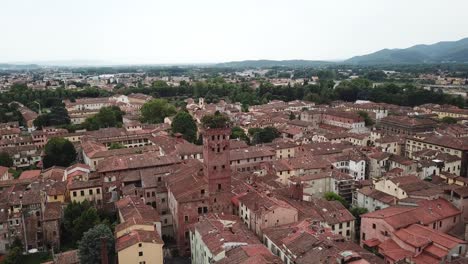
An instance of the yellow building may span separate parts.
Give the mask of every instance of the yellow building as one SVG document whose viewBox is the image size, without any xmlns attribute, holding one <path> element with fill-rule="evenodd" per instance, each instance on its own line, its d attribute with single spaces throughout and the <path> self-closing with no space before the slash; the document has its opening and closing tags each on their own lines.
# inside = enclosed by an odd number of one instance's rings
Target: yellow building
<svg viewBox="0 0 468 264">
<path fill-rule="evenodd" d="M 285 159 L 292 158 L 296 156 L 297 148 L 298 147 L 294 142 L 284 141 L 279 141 L 272 143 L 266 144 L 266 146 L 270 147 L 275 151 L 277 160 L 278 159 Z"/>
<path fill-rule="evenodd" d="M 161 238 L 161 225 L 157 211 L 152 207 L 143 203 L 138 197 L 128 197 L 128 196 L 116 202 L 119 217 L 121 224 L 117 225 L 115 229 L 116 245 L 116 250 L 118 257 L 118 263 L 124 264 L 145 264 L 154 263 L 158 264 L 163 263 L 163 242 Z"/>
<path fill-rule="evenodd" d="M 66 192 L 67 194 L 66 187 L 66 182 L 56 182 L 48 189 L 46 193 L 47 197 L 46 196 L 47 202 L 57 202 L 64 203 L 66 198 Z"/>
<path fill-rule="evenodd" d="M 433 110 L 433 113 L 437 114 L 438 118 L 442 119 L 442 118 L 446 117 L 459 118 L 468 118 L 468 110 L 464 109 L 454 108 L 451 108 L 447 109 Z"/>
<path fill-rule="evenodd" d="M 99 206 L 102 204 L 102 183 L 100 179 L 95 180 L 85 181 L 74 181 L 70 184 L 69 189 L 70 198 L 72 202 L 82 202 L 86 200 L 94 203 Z"/>
<path fill-rule="evenodd" d="M 148 264 L 152 263 L 157 264 L 163 264 L 163 242 L 159 236 L 156 231 L 137 230 L 133 230 L 117 238 L 116 243 L 116 249 L 118 256 L 118 263 L 127 264 Z"/>
<path fill-rule="evenodd" d="M 457 138 L 448 136 L 431 135 L 427 136 L 421 136 L 409 138 L 406 139 L 406 146 L 405 148 L 407 157 L 412 158 L 415 152 L 423 150 L 423 149 L 436 150 L 461 158 L 460 169 L 457 165 L 456 171 L 460 171 L 459 175 L 464 177 L 468 177 L 468 139 L 464 138 Z M 453 169 L 448 172 L 453 173 Z"/>
</svg>

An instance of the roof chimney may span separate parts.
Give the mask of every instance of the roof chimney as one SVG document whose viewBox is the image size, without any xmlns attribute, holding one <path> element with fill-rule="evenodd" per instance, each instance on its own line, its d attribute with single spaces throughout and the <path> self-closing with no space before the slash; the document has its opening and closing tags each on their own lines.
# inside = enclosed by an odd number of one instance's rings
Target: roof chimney
<svg viewBox="0 0 468 264">
<path fill-rule="evenodd" d="M 107 238 L 105 237 L 101 237 L 101 264 L 109 264 L 108 258 L 107 247 Z"/>
</svg>

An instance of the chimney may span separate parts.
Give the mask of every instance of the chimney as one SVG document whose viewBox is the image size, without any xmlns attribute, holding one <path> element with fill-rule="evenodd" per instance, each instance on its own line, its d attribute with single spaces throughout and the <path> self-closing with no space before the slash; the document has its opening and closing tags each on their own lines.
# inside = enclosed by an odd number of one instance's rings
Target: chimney
<svg viewBox="0 0 468 264">
<path fill-rule="evenodd" d="M 109 264 L 108 258 L 107 247 L 107 238 L 103 237 L 101 237 L 101 264 Z"/>
</svg>

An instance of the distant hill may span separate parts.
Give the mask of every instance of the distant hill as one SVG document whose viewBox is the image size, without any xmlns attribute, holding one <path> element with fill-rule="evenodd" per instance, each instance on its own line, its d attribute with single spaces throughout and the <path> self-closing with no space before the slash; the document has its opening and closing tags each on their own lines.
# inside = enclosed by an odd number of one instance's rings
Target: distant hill
<svg viewBox="0 0 468 264">
<path fill-rule="evenodd" d="M 333 62 L 322 61 L 306 60 L 247 60 L 243 61 L 237 61 L 214 64 L 218 67 L 241 68 L 259 68 L 280 67 L 310 67 L 328 65 L 333 64 Z"/>
<path fill-rule="evenodd" d="M 1 69 L 6 70 L 27 70 L 36 69 L 40 68 L 40 66 L 36 64 L 14 64 L 0 63 L 0 71 Z"/>
<path fill-rule="evenodd" d="M 369 54 L 360 56 L 356 56 L 344 61 L 345 63 L 366 65 L 379 64 L 412 64 L 435 63 L 468 63 L 468 37 L 457 41 L 446 41 L 440 42 L 430 45 L 417 45 L 404 49 L 385 49 Z"/>
</svg>

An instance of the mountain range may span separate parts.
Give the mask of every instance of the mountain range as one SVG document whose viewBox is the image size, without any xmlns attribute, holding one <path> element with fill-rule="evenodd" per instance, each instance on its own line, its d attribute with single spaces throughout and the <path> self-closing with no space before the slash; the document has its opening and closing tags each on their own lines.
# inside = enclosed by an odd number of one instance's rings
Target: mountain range
<svg viewBox="0 0 468 264">
<path fill-rule="evenodd" d="M 251 60 L 227 62 L 216 64 L 216 66 L 223 67 L 256 68 L 280 66 L 293 67 L 304 67 L 323 66 L 335 64 L 371 65 L 387 65 L 410 64 L 452 63 L 468 63 L 468 37 L 457 41 L 444 41 L 429 45 L 422 44 L 402 49 L 383 49 L 373 53 L 354 57 L 346 60 L 333 62 L 327 61 L 303 60 Z"/>
<path fill-rule="evenodd" d="M 430 45 L 417 45 L 403 49 L 385 49 L 369 54 L 360 56 L 356 56 L 344 61 L 344 63 L 351 64 L 371 65 L 380 64 L 413 64 L 436 63 L 468 63 L 468 37 L 457 41 L 446 41 L 440 42 Z"/>
</svg>

